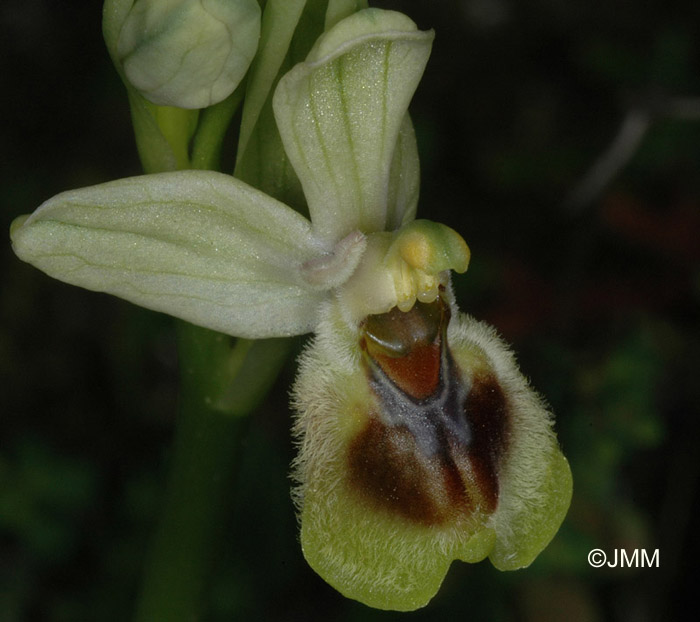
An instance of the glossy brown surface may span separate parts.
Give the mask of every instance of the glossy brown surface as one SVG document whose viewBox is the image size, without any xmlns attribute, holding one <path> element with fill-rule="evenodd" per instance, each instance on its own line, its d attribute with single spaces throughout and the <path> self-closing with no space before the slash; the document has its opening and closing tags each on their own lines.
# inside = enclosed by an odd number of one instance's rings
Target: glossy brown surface
<svg viewBox="0 0 700 622">
<path fill-rule="evenodd" d="M 375 404 L 366 425 L 351 443 L 348 453 L 349 479 L 352 489 L 369 506 L 427 526 L 468 519 L 475 511 L 490 513 L 496 508 L 498 501 L 498 469 L 507 444 L 508 412 L 507 401 L 494 373 L 461 369 L 454 359 L 446 340 L 449 313 L 439 299 L 430 305 L 418 305 L 405 314 L 394 310 L 387 317 L 371 316 L 366 323 L 361 344 L 365 353 L 366 373 L 375 398 Z"/>
<path fill-rule="evenodd" d="M 369 316 L 365 321 L 361 346 L 373 363 L 379 366 L 392 382 L 406 394 L 418 400 L 427 398 L 438 390 L 440 376 L 443 329 L 449 319 L 449 309 L 442 303 L 425 304 L 417 303 L 409 312 L 401 312 L 397 307 L 385 314 Z"/>
<path fill-rule="evenodd" d="M 441 349 L 439 344 L 422 344 L 412 349 L 410 353 L 402 357 L 385 356 L 380 353 L 376 354 L 373 359 L 393 382 L 398 387 L 406 394 L 418 400 L 425 399 L 434 394 L 439 387 L 441 360 Z"/>
</svg>

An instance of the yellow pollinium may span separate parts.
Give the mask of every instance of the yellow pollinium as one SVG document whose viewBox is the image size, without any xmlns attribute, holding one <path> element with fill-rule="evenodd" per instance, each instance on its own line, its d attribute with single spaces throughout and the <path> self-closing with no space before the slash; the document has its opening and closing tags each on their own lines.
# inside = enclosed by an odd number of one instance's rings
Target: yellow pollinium
<svg viewBox="0 0 700 622">
<path fill-rule="evenodd" d="M 451 269 L 461 273 L 467 270 L 470 257 L 469 248 L 461 236 L 449 227 L 426 220 L 415 220 L 396 232 L 380 232 L 367 235 L 367 245 L 360 262 L 352 276 L 339 290 L 339 297 L 348 318 L 353 321 L 361 320 L 368 315 L 384 313 L 395 307 L 408 312 L 417 301 L 428 303 L 435 301 L 438 295 L 440 285 L 446 284 L 448 279 L 447 271 Z"/>
<path fill-rule="evenodd" d="M 444 225 L 426 220 L 416 220 L 394 234 L 394 238 L 388 250 L 387 261 L 393 278 L 396 297 L 396 305 L 402 311 L 409 311 L 417 300 L 426 303 L 434 302 L 438 296 L 439 286 L 446 270 L 452 269 L 459 273 L 467 271 L 470 258 L 470 251 L 466 243 L 460 235 L 452 229 Z"/>
</svg>

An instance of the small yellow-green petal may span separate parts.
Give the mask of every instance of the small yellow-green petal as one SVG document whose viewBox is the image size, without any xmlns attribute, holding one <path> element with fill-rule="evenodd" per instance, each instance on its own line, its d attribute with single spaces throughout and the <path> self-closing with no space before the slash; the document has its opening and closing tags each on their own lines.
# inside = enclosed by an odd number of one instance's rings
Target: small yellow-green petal
<svg viewBox="0 0 700 622">
<path fill-rule="evenodd" d="M 391 166 L 389 181 L 386 222 L 386 230 L 391 231 L 397 230 L 414 219 L 416 214 L 419 196 L 420 178 L 420 166 L 417 146 L 414 129 L 408 113 L 402 123 Z"/>
</svg>

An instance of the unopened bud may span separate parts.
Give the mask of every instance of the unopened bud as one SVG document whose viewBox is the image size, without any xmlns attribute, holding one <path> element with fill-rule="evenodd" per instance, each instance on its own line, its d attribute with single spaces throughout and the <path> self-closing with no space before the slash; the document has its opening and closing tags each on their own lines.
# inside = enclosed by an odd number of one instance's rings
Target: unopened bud
<svg viewBox="0 0 700 622">
<path fill-rule="evenodd" d="M 189 108 L 203 108 L 219 102 L 232 93 L 244 76 L 256 52 L 260 33 L 260 9 L 257 0 L 137 0 L 129 11 L 119 33 L 117 56 L 130 83 L 147 99 L 155 104 Z"/>
</svg>

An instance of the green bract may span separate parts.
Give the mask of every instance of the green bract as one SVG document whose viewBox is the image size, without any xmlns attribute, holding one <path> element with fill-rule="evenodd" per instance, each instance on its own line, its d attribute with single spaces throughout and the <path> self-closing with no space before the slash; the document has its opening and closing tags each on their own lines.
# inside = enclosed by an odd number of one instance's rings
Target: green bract
<svg viewBox="0 0 700 622">
<path fill-rule="evenodd" d="M 301 546 L 310 565 L 343 594 L 375 607 L 404 610 L 422 607 L 434 595 L 453 559 L 475 562 L 488 556 L 503 571 L 529 565 L 555 534 L 571 498 L 571 474 L 553 433 L 551 415 L 518 370 L 512 355 L 492 329 L 459 312 L 451 294 L 449 270 L 466 271 L 470 252 L 461 237 L 447 226 L 415 219 L 419 176 L 416 144 L 407 108 L 429 56 L 433 36 L 396 12 L 366 9 L 334 22 L 354 3 L 334 2 L 330 28 L 316 43 L 306 59 L 279 80 L 272 104 L 282 143 L 304 191 L 311 220 L 235 178 L 220 173 L 189 171 L 135 177 L 58 195 L 11 227 L 16 255 L 62 281 L 117 295 L 142 305 L 233 335 L 256 338 L 316 332 L 302 358 L 294 392 L 300 453 L 295 465 L 295 499 L 301 516 Z M 273 72 L 263 61 L 261 75 Z"/>
<path fill-rule="evenodd" d="M 126 78 L 144 97 L 155 104 L 188 108 L 203 108 L 221 101 L 231 94 L 245 74 L 255 54 L 260 33 L 260 9 L 257 0 L 137 0 L 125 15 L 118 32 L 116 47 L 112 52 L 122 66 Z"/>
</svg>

